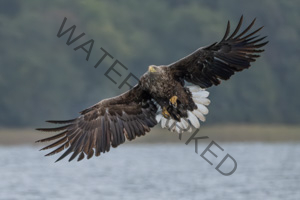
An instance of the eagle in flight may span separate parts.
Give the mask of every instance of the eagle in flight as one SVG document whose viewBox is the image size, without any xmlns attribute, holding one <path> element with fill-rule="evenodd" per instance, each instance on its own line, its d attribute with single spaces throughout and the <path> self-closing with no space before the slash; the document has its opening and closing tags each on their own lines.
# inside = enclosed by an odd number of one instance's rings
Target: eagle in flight
<svg viewBox="0 0 300 200">
<path fill-rule="evenodd" d="M 221 80 L 227 80 L 236 72 L 241 71 L 250 67 L 250 63 L 255 61 L 259 56 L 258 54 L 264 51 L 261 47 L 267 44 L 267 41 L 262 41 L 267 37 L 261 37 L 257 34 L 263 27 L 250 31 L 255 22 L 255 18 L 250 25 L 242 31 L 239 31 L 243 20 L 242 16 L 234 32 L 230 35 L 230 22 L 228 21 L 227 28 L 224 36 L 220 42 L 216 42 L 208 46 L 199 48 L 189 55 L 171 64 L 158 66 L 150 65 L 147 72 L 141 77 L 138 83 L 130 90 L 116 97 L 105 99 L 94 105 L 80 112 L 80 116 L 74 119 L 62 121 L 46 121 L 50 123 L 64 124 L 55 128 L 39 128 L 40 131 L 53 132 L 60 131 L 57 135 L 36 141 L 39 142 L 46 142 L 55 140 L 55 142 L 41 149 L 44 150 L 56 147 L 56 149 L 45 156 L 49 156 L 67 149 L 57 160 L 58 161 L 70 154 L 69 162 L 78 156 L 78 162 L 86 156 L 89 160 L 93 155 L 98 156 L 102 153 L 108 152 L 111 146 L 116 147 L 128 140 L 132 140 L 143 135 L 158 123 L 164 128 L 181 133 L 185 131 L 191 131 L 193 127 L 200 128 L 200 121 L 205 121 L 205 116 L 208 112 L 207 106 L 211 101 L 207 98 L 209 94 L 205 89 L 214 85 L 220 84 Z M 194 85 L 191 86 L 185 86 L 186 81 Z"/>
</svg>

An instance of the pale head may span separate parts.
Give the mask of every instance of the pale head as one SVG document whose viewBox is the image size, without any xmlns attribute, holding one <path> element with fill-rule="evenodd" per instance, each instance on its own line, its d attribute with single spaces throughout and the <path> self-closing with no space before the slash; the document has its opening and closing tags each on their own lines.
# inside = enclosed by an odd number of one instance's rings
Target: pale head
<svg viewBox="0 0 300 200">
<path fill-rule="evenodd" d="M 157 66 L 153 65 L 150 65 L 148 68 L 148 72 L 152 73 L 157 72 L 158 68 L 157 70 Z"/>
</svg>

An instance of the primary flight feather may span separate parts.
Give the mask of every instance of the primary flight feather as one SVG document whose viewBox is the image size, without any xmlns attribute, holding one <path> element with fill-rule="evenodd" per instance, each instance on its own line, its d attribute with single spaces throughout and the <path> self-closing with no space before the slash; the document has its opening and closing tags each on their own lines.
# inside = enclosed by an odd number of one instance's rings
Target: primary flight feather
<svg viewBox="0 0 300 200">
<path fill-rule="evenodd" d="M 71 120 L 61 121 L 46 121 L 48 122 L 62 125 L 55 128 L 40 128 L 36 130 L 51 132 L 61 131 L 59 134 L 37 141 L 38 142 L 57 141 L 41 149 L 44 150 L 56 147 L 56 148 L 45 156 L 52 155 L 67 149 L 57 160 L 58 161 L 71 154 L 69 161 L 75 158 L 79 161 L 85 157 L 90 158 L 94 155 L 98 156 L 102 153 L 108 152 L 111 146 L 116 147 L 128 140 L 132 140 L 150 131 L 156 124 L 161 123 L 162 128 L 167 128 L 171 131 L 175 131 L 179 133 L 186 131 L 191 131 L 193 127 L 200 128 L 200 121 L 205 121 L 205 116 L 208 112 L 207 106 L 211 102 L 208 98 L 209 93 L 204 89 L 213 85 L 217 85 L 223 80 L 229 79 L 234 73 L 250 67 L 250 63 L 255 61 L 264 50 L 260 48 L 269 43 L 264 41 L 265 37 L 261 37 L 257 34 L 263 27 L 250 31 L 255 22 L 255 20 L 246 28 L 242 31 L 240 31 L 243 20 L 242 16 L 236 28 L 230 35 L 230 22 L 228 21 L 227 28 L 224 36 L 222 40 L 206 47 L 201 47 L 191 54 L 171 64 L 158 66 L 153 65 L 149 66 L 148 71 L 140 78 L 139 83 L 130 90 L 116 97 L 103 100 L 91 107 L 81 112 L 79 117 Z M 185 86 L 185 81 L 193 84 L 193 86 Z"/>
</svg>

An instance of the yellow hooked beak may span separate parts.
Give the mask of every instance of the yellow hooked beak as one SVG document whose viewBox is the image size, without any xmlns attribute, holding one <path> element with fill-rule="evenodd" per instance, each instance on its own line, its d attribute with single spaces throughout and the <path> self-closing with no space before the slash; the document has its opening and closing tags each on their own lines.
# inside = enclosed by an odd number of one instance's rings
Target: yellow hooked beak
<svg viewBox="0 0 300 200">
<path fill-rule="evenodd" d="M 150 65 L 148 69 L 148 71 L 152 73 L 152 72 L 156 72 L 156 71 L 153 65 Z"/>
</svg>

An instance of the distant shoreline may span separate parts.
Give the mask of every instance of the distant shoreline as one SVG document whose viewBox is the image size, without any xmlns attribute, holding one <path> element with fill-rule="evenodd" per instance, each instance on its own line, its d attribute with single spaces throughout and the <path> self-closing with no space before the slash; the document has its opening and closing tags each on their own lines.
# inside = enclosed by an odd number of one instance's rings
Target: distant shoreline
<svg viewBox="0 0 300 200">
<path fill-rule="evenodd" d="M 212 139 L 216 141 L 231 142 L 294 142 L 300 142 L 300 126 L 284 125 L 246 125 L 242 124 L 242 125 L 231 124 L 229 125 L 219 125 L 207 126 L 203 125 L 200 129 L 197 135 L 202 136 L 207 136 Z M 0 145 L 36 145 L 35 141 L 45 137 L 48 137 L 56 133 L 50 133 L 35 131 L 37 130 L 26 128 L 28 129 L 0 129 Z M 191 133 L 184 133 L 183 136 L 182 141 L 178 139 L 178 134 L 174 133 L 158 128 L 154 128 L 152 131 L 141 137 L 133 141 L 135 143 L 178 143 L 188 139 L 191 135 Z"/>
</svg>

